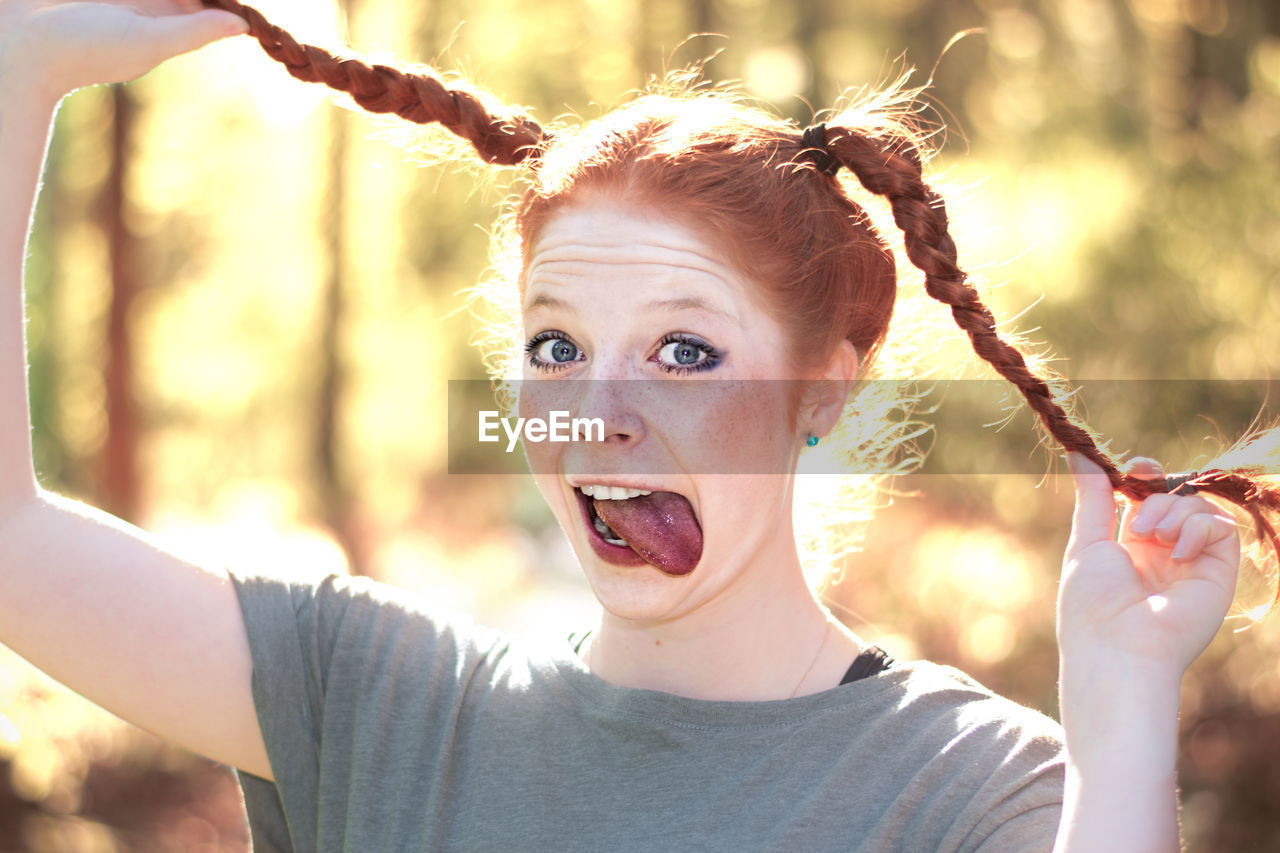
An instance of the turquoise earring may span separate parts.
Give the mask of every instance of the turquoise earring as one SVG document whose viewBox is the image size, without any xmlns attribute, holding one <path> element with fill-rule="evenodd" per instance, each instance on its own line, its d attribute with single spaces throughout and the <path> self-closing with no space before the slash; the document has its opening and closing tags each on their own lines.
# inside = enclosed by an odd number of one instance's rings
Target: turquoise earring
<svg viewBox="0 0 1280 853">
<path fill-rule="evenodd" d="M 810 434 L 806 441 L 807 447 L 812 447 L 816 446 L 819 442 L 819 437 L 815 435 Z"/>
</svg>

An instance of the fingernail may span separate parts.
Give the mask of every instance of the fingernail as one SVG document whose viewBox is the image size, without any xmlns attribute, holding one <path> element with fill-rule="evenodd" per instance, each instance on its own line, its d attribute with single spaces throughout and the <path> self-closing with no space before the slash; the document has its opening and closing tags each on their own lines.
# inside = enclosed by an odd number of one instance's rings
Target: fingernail
<svg viewBox="0 0 1280 853">
<path fill-rule="evenodd" d="M 1151 533 L 1151 520 L 1139 510 L 1130 523 L 1130 531 L 1136 535 L 1145 536 Z"/>
<path fill-rule="evenodd" d="M 239 35 L 247 33 L 250 28 L 248 23 L 244 18 L 229 12 L 223 12 L 219 10 L 223 19 L 223 23 L 222 30 L 225 35 L 230 36 Z"/>
</svg>

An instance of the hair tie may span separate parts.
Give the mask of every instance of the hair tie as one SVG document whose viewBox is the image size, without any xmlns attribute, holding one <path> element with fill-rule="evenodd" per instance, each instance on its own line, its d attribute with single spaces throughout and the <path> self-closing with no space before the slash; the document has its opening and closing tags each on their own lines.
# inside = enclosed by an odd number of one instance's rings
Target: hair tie
<svg viewBox="0 0 1280 853">
<path fill-rule="evenodd" d="M 809 160 L 819 172 L 829 176 L 834 176 L 841 167 L 840 162 L 826 150 L 826 124 L 818 123 L 804 129 L 801 139 L 801 144 L 804 149 L 802 156 Z"/>
<path fill-rule="evenodd" d="M 1197 471 L 1169 475 L 1165 478 L 1166 492 L 1175 495 L 1192 495 L 1197 493 L 1196 487 L 1188 482 L 1201 476 L 1201 472 Z"/>
</svg>

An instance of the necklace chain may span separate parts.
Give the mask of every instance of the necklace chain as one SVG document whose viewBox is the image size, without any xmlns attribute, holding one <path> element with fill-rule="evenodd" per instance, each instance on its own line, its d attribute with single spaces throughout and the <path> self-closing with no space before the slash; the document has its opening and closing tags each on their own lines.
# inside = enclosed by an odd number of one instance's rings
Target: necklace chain
<svg viewBox="0 0 1280 853">
<path fill-rule="evenodd" d="M 795 698 L 804 684 L 810 676 L 822 654 L 829 639 L 831 631 L 831 620 L 825 620 L 824 629 L 820 644 L 808 667 L 788 698 Z M 594 633 L 588 636 L 584 663 L 590 671 L 594 655 L 595 637 Z"/>
<path fill-rule="evenodd" d="M 801 688 L 807 680 L 814 669 L 828 641 L 831 631 L 831 622 L 829 619 L 824 622 L 824 630 L 821 642 L 818 649 L 805 672 L 791 694 L 789 698 L 795 698 L 798 694 Z"/>
</svg>

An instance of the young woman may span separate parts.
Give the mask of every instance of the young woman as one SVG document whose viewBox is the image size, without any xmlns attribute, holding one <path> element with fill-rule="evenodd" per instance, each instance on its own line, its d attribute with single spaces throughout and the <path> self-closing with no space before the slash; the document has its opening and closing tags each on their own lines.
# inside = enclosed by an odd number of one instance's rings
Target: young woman
<svg viewBox="0 0 1280 853">
<path fill-rule="evenodd" d="M 119 716 L 240 770 L 257 850 L 597 849 L 816 850 L 1177 850 L 1174 761 L 1179 679 L 1221 624 L 1234 587 L 1240 549 L 1233 521 L 1206 498 L 1178 493 L 1149 461 L 1124 474 L 1047 398 L 958 271 L 942 205 L 924 182 L 912 140 L 845 114 L 809 132 L 718 99 L 642 99 L 579 131 L 550 136 L 531 120 L 425 77 L 331 60 L 228 0 L 240 17 L 178 0 L 7 0 L 0 8 L 0 443 L 0 641 Z M 297 76 L 338 84 L 368 107 L 447 125 L 492 163 L 528 163 L 532 174 L 515 219 L 528 392 L 567 396 L 576 416 L 601 419 L 603 441 L 540 446 L 531 453 L 539 486 L 573 546 L 604 612 L 597 629 L 566 644 L 537 648 L 436 618 L 383 587 L 357 580 L 250 576 L 179 560 L 124 523 L 39 489 L 30 452 L 20 285 L 26 231 L 51 117 L 61 96 L 79 86 L 133 78 L 169 56 L 246 30 L 246 18 L 269 51 Z M 1072 455 L 1078 498 L 1059 604 L 1062 729 L 948 669 L 889 660 L 829 618 L 804 584 L 789 519 L 797 455 L 838 424 L 853 384 L 869 370 L 888 323 L 896 284 L 893 258 L 860 210 L 840 170 L 888 201 L 932 295 L 948 304 L 979 352 L 1018 385 Z M 1189 485 L 1234 497 L 1240 481 L 1222 473 L 1195 477 Z M 1116 488 L 1141 502 L 1113 539 Z M 758 473 L 725 475 L 729 459 L 756 459 Z M 697 376 L 696 406 L 670 404 Z"/>
</svg>

